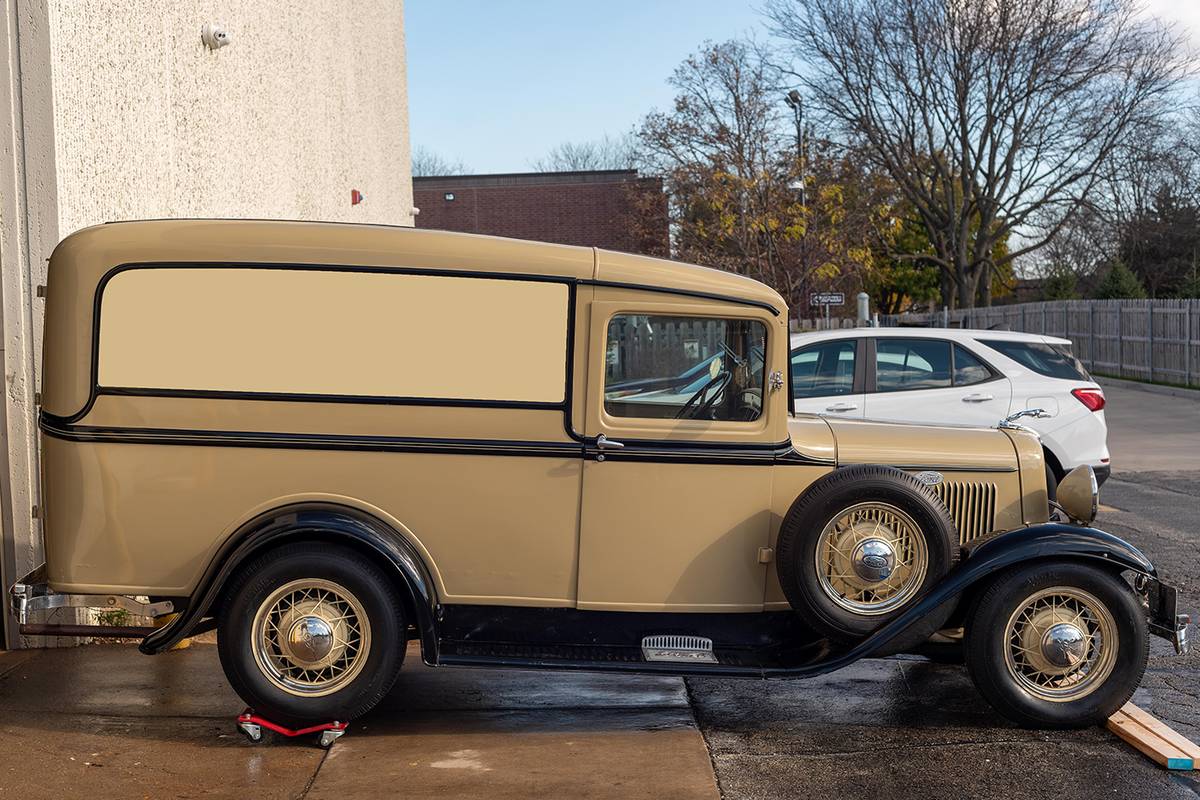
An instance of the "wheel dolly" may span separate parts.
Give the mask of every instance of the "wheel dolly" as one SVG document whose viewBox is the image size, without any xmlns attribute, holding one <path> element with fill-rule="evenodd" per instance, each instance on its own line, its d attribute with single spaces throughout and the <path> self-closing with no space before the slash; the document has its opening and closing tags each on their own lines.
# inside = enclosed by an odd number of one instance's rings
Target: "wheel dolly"
<svg viewBox="0 0 1200 800">
<path fill-rule="evenodd" d="M 257 743 L 262 741 L 264 728 L 286 737 L 292 738 L 317 733 L 317 746 L 327 750 L 347 731 L 348 723 L 334 721 L 297 729 L 290 729 L 255 714 L 252 709 L 247 708 L 237 719 L 237 728 L 250 742 Z"/>
</svg>

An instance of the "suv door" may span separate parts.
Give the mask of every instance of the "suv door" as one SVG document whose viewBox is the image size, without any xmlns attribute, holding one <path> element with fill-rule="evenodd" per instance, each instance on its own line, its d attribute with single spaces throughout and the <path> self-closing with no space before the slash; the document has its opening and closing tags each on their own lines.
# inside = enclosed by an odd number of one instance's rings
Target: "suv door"
<svg viewBox="0 0 1200 800">
<path fill-rule="evenodd" d="M 993 426 L 1007 415 L 1011 397 L 1011 383 L 980 357 L 960 344 L 944 339 L 920 337 L 875 337 L 868 347 L 868 368 L 864 415 L 869 419 L 934 424 Z"/>
<path fill-rule="evenodd" d="M 686 303 L 639 304 L 600 301 L 592 302 L 587 386 L 586 437 L 579 553 L 577 607 L 612 610 L 717 611 L 762 610 L 767 567 L 758 560 L 770 534 L 770 495 L 778 422 L 786 416 L 786 391 L 780 390 L 782 375 L 769 382 L 774 347 L 786 341 L 779 319 L 738 305 Z"/>
<path fill-rule="evenodd" d="M 795 411 L 833 417 L 862 419 L 864 415 L 864 403 L 862 367 L 866 339 L 859 337 L 826 340 L 793 349 L 790 354 L 789 364 Z"/>
</svg>

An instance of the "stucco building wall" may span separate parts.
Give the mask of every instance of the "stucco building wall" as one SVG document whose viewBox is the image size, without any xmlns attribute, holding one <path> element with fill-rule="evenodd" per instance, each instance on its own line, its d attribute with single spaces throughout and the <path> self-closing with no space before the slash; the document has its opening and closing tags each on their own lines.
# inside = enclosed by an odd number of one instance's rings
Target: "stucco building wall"
<svg viewBox="0 0 1200 800">
<path fill-rule="evenodd" d="M 46 259 L 59 239 L 80 228 L 112 220 L 197 216 L 315 219 L 413 225 L 402 0 L 315 0 L 303 3 L 263 0 L 0 0 L 0 254 L 5 391 L 0 503 L 0 577 L 6 585 L 41 559 L 40 534 L 32 509 L 37 503 L 34 395 L 40 374 L 42 304 L 35 287 L 45 282 Z M 230 45 L 210 51 L 200 39 L 204 23 L 217 23 L 233 35 Z M 351 205 L 352 189 L 365 195 L 362 204 Z M 8 643 L 16 642 L 9 624 Z"/>
</svg>

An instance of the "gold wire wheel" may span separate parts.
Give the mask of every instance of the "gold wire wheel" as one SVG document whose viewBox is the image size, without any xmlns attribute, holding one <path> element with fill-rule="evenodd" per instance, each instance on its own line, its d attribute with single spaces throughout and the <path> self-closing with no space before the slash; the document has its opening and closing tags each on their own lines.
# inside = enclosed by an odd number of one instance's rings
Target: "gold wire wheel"
<svg viewBox="0 0 1200 800">
<path fill-rule="evenodd" d="M 299 696 L 321 696 L 331 694 L 350 682 L 359 674 L 369 654 L 371 643 L 370 623 L 361 602 L 343 586 L 324 579 L 298 579 L 281 586 L 260 605 L 253 624 L 252 646 L 255 660 L 265 677 L 283 691 Z"/>
<path fill-rule="evenodd" d="M 1058 586 L 1039 591 L 1022 602 L 1010 617 L 1005 630 L 1005 660 L 1010 675 L 1022 689 L 1039 698 L 1053 702 L 1070 702 L 1086 696 L 1103 684 L 1114 668 L 1118 649 L 1115 620 L 1105 604 L 1089 593 L 1077 588 Z"/>
<path fill-rule="evenodd" d="M 818 581 L 826 595 L 842 608 L 861 615 L 882 615 L 902 606 L 918 592 L 926 576 L 929 558 L 927 545 L 920 528 L 908 514 L 895 506 L 880 502 L 865 502 L 846 508 L 826 524 L 818 540 L 815 556 Z"/>
</svg>

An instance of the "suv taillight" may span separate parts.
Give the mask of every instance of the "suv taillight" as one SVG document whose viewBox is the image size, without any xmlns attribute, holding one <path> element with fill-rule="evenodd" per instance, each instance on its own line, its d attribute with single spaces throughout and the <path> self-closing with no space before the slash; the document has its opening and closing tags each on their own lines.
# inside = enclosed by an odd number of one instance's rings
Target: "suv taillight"
<svg viewBox="0 0 1200 800">
<path fill-rule="evenodd" d="M 1105 397 L 1101 389 L 1091 388 L 1078 388 L 1071 391 L 1071 394 L 1087 407 L 1089 411 L 1095 412 L 1101 410 L 1105 407 L 1106 403 Z"/>
</svg>

